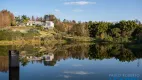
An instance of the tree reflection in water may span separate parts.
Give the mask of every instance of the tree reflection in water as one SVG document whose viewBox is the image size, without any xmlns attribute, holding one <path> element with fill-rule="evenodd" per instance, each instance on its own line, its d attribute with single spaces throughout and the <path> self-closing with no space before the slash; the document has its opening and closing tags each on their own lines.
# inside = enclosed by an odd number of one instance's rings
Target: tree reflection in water
<svg viewBox="0 0 142 80">
<path fill-rule="evenodd" d="M 113 58 L 117 59 L 122 62 L 128 62 L 136 60 L 142 58 L 142 45 L 140 44 L 93 44 L 83 43 L 81 44 L 54 44 L 46 45 L 38 46 L 40 45 L 34 46 L 30 45 L 20 46 L 0 46 L 0 57 L 5 57 L 4 61 L 1 58 L 0 63 L 5 61 L 7 60 L 6 57 L 8 56 L 7 53 L 9 49 L 15 49 L 19 51 L 20 53 L 20 61 L 22 66 L 24 66 L 28 65 L 29 62 L 36 63 L 34 62 L 43 64 L 46 66 L 54 66 L 58 61 L 63 60 L 70 59 L 70 58 L 74 59 L 83 60 L 85 59 L 96 60 L 110 59 Z M 0 70 L 5 70 L 6 69 L 6 65 L 8 65 L 8 63 L 6 61 L 5 64 L 0 64 Z M 46 59 L 45 57 L 46 55 Z"/>
<path fill-rule="evenodd" d="M 46 61 L 43 59 L 39 60 L 35 60 L 38 62 L 42 60 L 43 60 L 44 65 L 47 66 L 54 66 L 56 63 L 57 62 L 61 60 L 64 60 L 72 58 L 72 59 L 85 60 L 83 59 L 98 60 L 109 59 L 113 58 L 117 59 L 122 62 L 126 62 L 127 60 L 127 62 L 134 61 L 134 60 L 142 58 L 142 53 L 141 55 L 142 50 L 140 47 L 139 49 L 134 47 L 133 46 L 133 45 L 114 44 L 68 44 L 64 45 L 54 45 L 50 46 L 50 47 L 46 45 L 39 48 L 39 49 L 36 54 L 33 54 L 32 57 L 34 57 L 38 55 L 38 57 L 41 57 L 48 54 L 49 53 L 53 53 L 54 57 L 54 59 L 50 61 Z M 26 56 L 30 56 L 27 54 L 29 53 L 28 50 Z M 27 62 L 29 62 L 29 60 L 24 60 Z M 25 63 L 24 61 L 22 62 L 21 60 L 21 63 Z"/>
</svg>

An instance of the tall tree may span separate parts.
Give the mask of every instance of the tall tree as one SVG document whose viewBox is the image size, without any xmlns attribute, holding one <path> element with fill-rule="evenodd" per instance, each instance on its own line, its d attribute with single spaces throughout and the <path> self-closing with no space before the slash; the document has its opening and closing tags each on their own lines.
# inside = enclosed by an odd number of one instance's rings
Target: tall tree
<svg viewBox="0 0 142 80">
<path fill-rule="evenodd" d="M 42 17 L 41 17 L 39 17 L 39 21 L 41 21 L 42 23 L 43 19 Z"/>
<path fill-rule="evenodd" d="M 35 19 L 33 15 L 32 17 L 32 21 L 35 21 Z"/>
<path fill-rule="evenodd" d="M 2 10 L 1 12 L 0 10 L 0 25 L 1 27 L 8 26 L 14 26 L 15 24 L 15 20 L 14 16 L 11 12 L 6 10 Z"/>
<path fill-rule="evenodd" d="M 26 23 L 31 19 L 25 15 L 22 15 L 21 19 L 22 21 L 22 23 Z"/>
<path fill-rule="evenodd" d="M 39 17 L 36 17 L 36 21 L 39 21 Z"/>
<path fill-rule="evenodd" d="M 55 16 L 50 14 L 51 15 L 44 15 L 44 21 L 55 21 L 56 19 L 56 17 Z"/>
</svg>

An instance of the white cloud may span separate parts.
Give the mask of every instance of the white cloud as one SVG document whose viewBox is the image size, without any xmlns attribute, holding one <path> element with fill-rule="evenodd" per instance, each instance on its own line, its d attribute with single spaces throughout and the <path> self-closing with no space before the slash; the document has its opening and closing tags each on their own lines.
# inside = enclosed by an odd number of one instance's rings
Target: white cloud
<svg viewBox="0 0 142 80">
<path fill-rule="evenodd" d="M 55 9 L 55 12 L 60 12 L 60 10 L 59 9 Z"/>
<path fill-rule="evenodd" d="M 55 77 L 62 77 L 67 78 L 71 78 L 73 76 L 67 75 L 60 75 Z"/>
<path fill-rule="evenodd" d="M 75 9 L 71 11 L 75 12 L 83 12 L 85 10 L 77 9 Z"/>
<path fill-rule="evenodd" d="M 83 1 L 79 1 L 75 2 L 64 2 L 65 5 L 85 5 L 92 4 L 96 4 L 96 2 Z"/>
<path fill-rule="evenodd" d="M 72 76 L 66 75 L 64 75 L 64 78 L 70 78 Z"/>
<path fill-rule="evenodd" d="M 93 74 L 92 72 L 79 71 L 64 71 L 65 74 L 73 74 L 82 75 Z"/>
</svg>

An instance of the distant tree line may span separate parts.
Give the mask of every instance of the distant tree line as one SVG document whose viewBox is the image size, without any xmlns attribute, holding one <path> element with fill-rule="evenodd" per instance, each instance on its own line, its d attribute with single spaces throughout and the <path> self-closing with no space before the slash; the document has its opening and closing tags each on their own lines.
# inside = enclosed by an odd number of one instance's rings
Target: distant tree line
<svg viewBox="0 0 142 80">
<path fill-rule="evenodd" d="M 121 43 L 119 42 L 124 42 L 135 41 L 133 40 L 140 42 L 142 42 L 142 25 L 140 21 L 136 20 L 131 20 L 125 21 L 127 20 L 122 20 L 118 22 L 102 22 L 104 21 L 96 22 L 91 22 L 93 21 L 85 22 L 77 22 L 74 20 L 70 21 L 65 19 L 62 21 L 61 21 L 57 19 L 55 23 L 55 28 L 59 31 L 67 33 L 72 35 L 73 36 L 88 36 L 93 38 L 97 41 L 103 41 L 116 42 Z"/>
<path fill-rule="evenodd" d="M 38 21 L 42 22 L 49 21 L 54 21 L 55 17 L 54 15 L 44 15 L 44 17 L 34 17 L 36 16 L 29 17 L 25 15 L 23 15 L 15 17 L 16 23 L 19 24 L 23 24 L 21 23 L 25 24 L 29 21 Z"/>
<path fill-rule="evenodd" d="M 55 29 L 57 29 L 59 31 L 63 32 L 67 34 L 71 34 L 73 36 L 87 36 L 85 37 L 89 36 L 89 32 L 88 23 L 86 22 L 77 22 L 74 20 L 70 20 L 70 21 L 65 19 L 62 21 L 59 20 L 59 19 L 55 19 L 57 20 L 54 20 L 55 25 Z"/>
<path fill-rule="evenodd" d="M 28 16 L 24 15 L 20 16 L 15 17 L 16 25 L 19 25 L 23 23 L 24 24 L 26 24 L 30 19 Z"/>
<path fill-rule="evenodd" d="M 89 25 L 89 29 L 90 37 L 91 37 L 101 40 L 108 41 L 123 42 L 128 42 L 130 40 L 137 40 L 142 41 L 142 25 L 140 21 L 136 20 L 127 20 L 129 21 L 122 20 L 122 21 L 114 23 L 110 22 L 90 22 Z"/>
</svg>

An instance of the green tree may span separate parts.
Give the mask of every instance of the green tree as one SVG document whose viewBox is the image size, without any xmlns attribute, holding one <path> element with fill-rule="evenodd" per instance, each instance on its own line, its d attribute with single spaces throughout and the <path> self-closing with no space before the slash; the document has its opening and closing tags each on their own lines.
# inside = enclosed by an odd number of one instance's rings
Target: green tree
<svg viewBox="0 0 142 80">
<path fill-rule="evenodd" d="M 83 23 L 76 23 L 78 24 L 74 24 L 70 31 L 71 34 L 78 36 L 89 36 L 89 32 L 87 24 Z"/>
<path fill-rule="evenodd" d="M 142 27 L 137 27 L 139 28 L 136 28 L 134 32 L 132 34 L 133 38 L 139 41 L 140 43 L 142 40 Z"/>
<path fill-rule="evenodd" d="M 89 27 L 91 37 L 97 37 L 103 39 L 105 38 L 105 34 L 106 34 L 109 27 L 110 23 L 106 22 L 96 22 L 92 23 Z"/>
<path fill-rule="evenodd" d="M 120 37 L 121 30 L 118 28 L 115 28 L 111 29 L 111 31 L 112 37 L 116 37 L 116 38 Z"/>
<path fill-rule="evenodd" d="M 136 27 L 137 29 L 138 25 L 135 21 L 128 20 L 130 21 L 121 20 L 123 21 L 121 21 L 115 25 L 116 27 L 120 28 L 121 32 L 121 36 L 123 37 L 127 37 L 125 36 L 130 37 L 132 33 L 135 29 Z"/>
<path fill-rule="evenodd" d="M 22 16 L 21 17 L 22 23 L 26 23 L 31 19 L 25 15 L 24 15 Z"/>
</svg>

